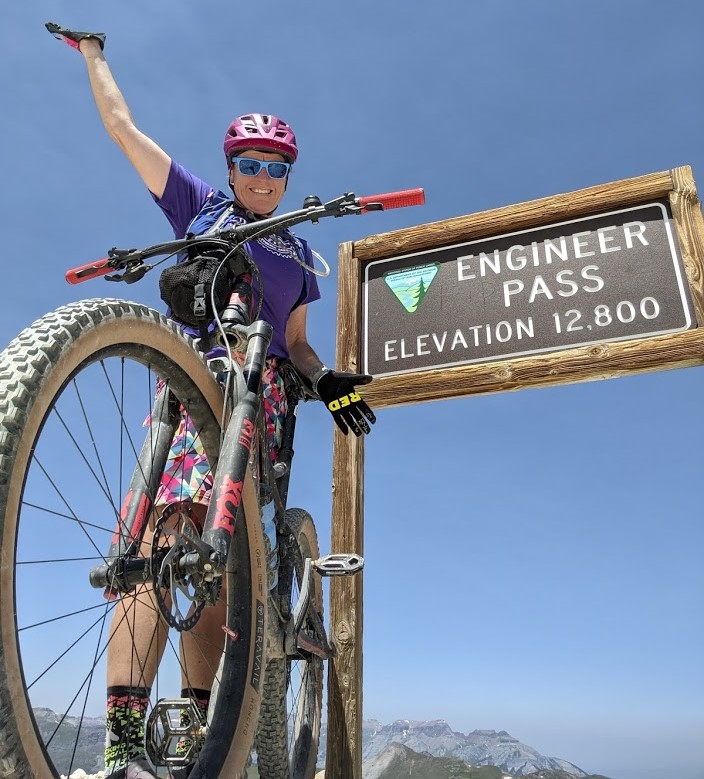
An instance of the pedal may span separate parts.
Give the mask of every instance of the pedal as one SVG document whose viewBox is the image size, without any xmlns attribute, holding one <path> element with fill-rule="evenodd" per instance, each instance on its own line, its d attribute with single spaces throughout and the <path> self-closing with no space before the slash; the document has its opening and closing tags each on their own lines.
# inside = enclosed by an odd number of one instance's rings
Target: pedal
<svg viewBox="0 0 704 779">
<path fill-rule="evenodd" d="M 201 715 L 195 702 L 190 698 L 160 699 L 154 706 L 146 724 L 146 752 L 155 766 L 185 766 L 194 761 L 205 739 L 205 726 L 201 719 Z M 188 744 L 188 748 L 178 752 L 179 742 Z M 183 721 L 189 724 L 181 724 L 184 713 Z"/>
<path fill-rule="evenodd" d="M 361 571 L 364 566 L 364 558 L 359 555 L 344 553 L 330 554 L 312 562 L 313 568 L 322 576 L 340 576 L 353 575 Z"/>
</svg>

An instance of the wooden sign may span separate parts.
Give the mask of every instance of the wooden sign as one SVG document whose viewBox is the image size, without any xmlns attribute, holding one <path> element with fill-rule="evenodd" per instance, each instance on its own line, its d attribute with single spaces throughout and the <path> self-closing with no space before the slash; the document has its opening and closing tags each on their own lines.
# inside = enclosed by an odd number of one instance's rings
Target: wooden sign
<svg viewBox="0 0 704 779">
<path fill-rule="evenodd" d="M 362 280 L 361 343 L 363 372 L 380 376 L 537 354 L 575 346 L 653 336 L 685 330 L 696 326 L 668 202 L 656 202 L 591 216 L 366 263 Z"/>
<path fill-rule="evenodd" d="M 355 304 L 340 301 L 341 310 L 354 315 L 349 327 L 358 342 L 347 345 L 359 369 L 376 377 L 364 394 L 376 407 L 532 386 L 578 381 L 685 364 L 694 357 L 688 344 L 699 342 L 698 326 L 702 321 L 702 264 L 704 233 L 700 205 L 690 167 L 681 168 L 368 238 L 341 246 L 340 293 Z"/>
</svg>

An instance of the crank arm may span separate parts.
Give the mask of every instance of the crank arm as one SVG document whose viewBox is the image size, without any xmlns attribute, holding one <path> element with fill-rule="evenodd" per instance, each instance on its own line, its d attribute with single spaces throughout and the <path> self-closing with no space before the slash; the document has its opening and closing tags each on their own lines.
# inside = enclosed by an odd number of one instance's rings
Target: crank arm
<svg viewBox="0 0 704 779">
<path fill-rule="evenodd" d="M 313 635 L 307 631 L 300 631 L 296 638 L 296 644 L 298 649 L 318 657 L 324 660 L 327 660 L 334 656 L 335 652 L 333 647 L 328 644 L 327 640 L 321 642 L 318 636 Z"/>
<path fill-rule="evenodd" d="M 306 558 L 299 596 L 294 608 L 291 622 L 287 631 L 286 648 L 290 655 L 292 648 L 294 657 L 299 649 L 316 655 L 324 659 L 331 657 L 334 651 L 327 640 L 324 626 L 320 616 L 311 603 L 311 595 L 313 591 L 313 579 L 314 573 L 313 562 L 310 558 Z M 305 621 L 310 629 L 302 629 Z"/>
</svg>

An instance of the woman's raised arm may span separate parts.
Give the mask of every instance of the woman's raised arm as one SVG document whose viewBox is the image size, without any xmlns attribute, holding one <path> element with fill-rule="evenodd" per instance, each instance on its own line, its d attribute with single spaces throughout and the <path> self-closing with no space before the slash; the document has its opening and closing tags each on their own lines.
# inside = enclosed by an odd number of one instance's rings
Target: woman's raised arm
<svg viewBox="0 0 704 779">
<path fill-rule="evenodd" d="M 172 160 L 161 147 L 137 128 L 127 104 L 113 76 L 103 51 L 105 36 L 101 34 L 81 33 L 69 30 L 50 23 L 46 26 L 54 36 L 63 40 L 82 54 L 86 63 L 91 89 L 102 121 L 110 137 L 118 144 L 148 188 L 155 196 L 162 197 L 165 188 Z"/>
</svg>

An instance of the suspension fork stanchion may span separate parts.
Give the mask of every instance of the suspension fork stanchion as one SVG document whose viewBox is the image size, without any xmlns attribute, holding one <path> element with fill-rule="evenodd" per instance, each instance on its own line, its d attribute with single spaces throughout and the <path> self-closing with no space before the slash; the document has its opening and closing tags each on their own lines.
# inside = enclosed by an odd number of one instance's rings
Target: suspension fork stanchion
<svg viewBox="0 0 704 779">
<path fill-rule="evenodd" d="M 246 386 L 248 391 L 258 395 L 261 383 L 267 351 L 273 335 L 273 328 L 269 323 L 263 320 L 257 320 L 250 325 L 247 332 L 248 345 L 243 372 Z"/>
<path fill-rule="evenodd" d="M 166 464 L 175 430 L 180 420 L 179 404 L 168 388 L 164 387 L 157 397 L 150 423 L 150 428 L 143 445 L 121 508 L 120 515 L 105 563 L 91 569 L 89 576 L 92 586 L 105 588 L 105 597 L 112 600 L 121 592 L 128 591 L 145 577 L 139 575 L 139 564 L 133 572 L 124 568 L 125 558 L 136 554 L 142 539 L 154 498 L 160 485 L 163 471 Z"/>
<path fill-rule="evenodd" d="M 242 501 L 242 493 L 253 441 L 256 434 L 258 414 L 262 403 L 260 389 L 265 359 L 273 331 L 271 325 L 260 319 L 248 327 L 248 346 L 245 360 L 244 377 L 247 390 L 239 400 L 229 423 L 220 454 L 212 498 L 208 507 L 202 541 L 212 548 L 211 561 L 215 574 L 224 572 L 238 511 Z"/>
</svg>

